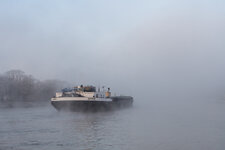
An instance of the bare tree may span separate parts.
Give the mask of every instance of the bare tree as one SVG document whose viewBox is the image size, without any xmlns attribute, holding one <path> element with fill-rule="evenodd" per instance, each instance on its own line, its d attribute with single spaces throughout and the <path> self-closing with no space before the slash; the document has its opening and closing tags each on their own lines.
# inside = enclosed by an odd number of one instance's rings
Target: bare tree
<svg viewBox="0 0 225 150">
<path fill-rule="evenodd" d="M 47 101 L 53 96 L 56 91 L 64 85 L 65 85 L 65 82 L 60 81 L 56 80 L 52 80 L 40 81 L 34 78 L 30 75 L 26 75 L 23 71 L 19 70 L 11 70 L 1 75 L 0 76 L 0 102 L 4 103 L 5 102 L 9 103 L 18 102 L 22 102 L 29 101 L 34 102 Z"/>
<path fill-rule="evenodd" d="M 24 79 L 26 76 L 24 72 L 20 70 L 12 70 L 8 71 L 4 74 L 10 79 L 19 81 Z"/>
</svg>

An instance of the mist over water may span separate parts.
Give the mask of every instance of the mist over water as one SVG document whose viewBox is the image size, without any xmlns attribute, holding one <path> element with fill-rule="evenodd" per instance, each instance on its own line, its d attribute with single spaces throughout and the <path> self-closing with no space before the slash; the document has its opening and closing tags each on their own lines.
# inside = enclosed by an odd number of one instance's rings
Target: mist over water
<svg viewBox="0 0 225 150">
<path fill-rule="evenodd" d="M 0 100 L 0 150 L 63 149 L 67 150 L 74 149 L 104 149 L 108 150 L 115 149 L 132 150 L 143 149 L 166 150 L 224 150 L 225 128 L 225 61 L 224 56 L 225 40 L 225 2 L 218 0 L 207 0 L 203 1 L 185 0 L 163 0 L 158 2 L 149 0 L 115 1 L 57 1 L 48 0 L 44 2 L 38 1 L 2 1 L 0 3 L 0 74 L 12 69 L 21 70 L 28 74 L 34 88 L 26 87 L 27 91 L 33 91 L 24 93 L 24 86 L 31 82 L 22 82 L 13 87 L 17 88 L 5 90 L 9 82 L 2 77 L 0 83 L 0 93 L 16 92 L 9 96 L 15 107 L 4 108 Z M 71 87 L 81 84 L 110 87 L 113 93 L 134 96 L 134 104 L 133 108 L 109 112 L 85 113 L 69 112 L 57 112 L 49 103 L 49 93 L 54 93 L 53 89 L 57 89 L 53 82 L 59 80 Z M 18 93 L 22 93 L 25 98 L 16 99 Z M 0 99 L 6 99 L 2 94 Z M 40 101 L 45 103 L 38 106 Z M 47 93 L 44 89 L 51 89 Z"/>
<path fill-rule="evenodd" d="M 193 99 L 179 100 L 169 99 L 153 100 L 145 99 L 150 102 L 145 106 L 136 99 L 134 107 L 122 110 L 107 112 L 88 113 L 68 112 L 57 112 L 54 108 L 49 105 L 40 107 L 28 108 L 21 108 L 1 109 L 0 118 L 1 127 L 0 130 L 1 135 L 0 140 L 0 148 L 5 150 L 12 149 L 69 149 L 134 149 L 158 149 L 171 150 L 178 149 L 187 150 L 208 149 L 223 150 L 225 145 L 224 142 L 225 134 L 225 122 L 224 118 L 225 110 L 225 102 L 219 100 Z"/>
</svg>

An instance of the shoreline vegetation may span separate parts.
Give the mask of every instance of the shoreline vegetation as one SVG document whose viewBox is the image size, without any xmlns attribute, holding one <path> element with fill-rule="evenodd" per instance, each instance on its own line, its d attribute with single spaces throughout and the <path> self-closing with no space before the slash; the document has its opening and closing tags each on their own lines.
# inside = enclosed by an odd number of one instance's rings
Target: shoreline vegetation
<svg viewBox="0 0 225 150">
<path fill-rule="evenodd" d="M 0 75 L 0 103 L 1 107 L 6 107 L 27 106 L 42 105 L 48 103 L 50 98 L 54 95 L 56 91 L 61 89 L 62 87 L 66 85 L 66 82 L 58 80 L 47 80 L 41 81 L 35 78 L 31 75 L 25 74 L 26 73 L 20 70 L 11 70 L 1 74 Z"/>
</svg>

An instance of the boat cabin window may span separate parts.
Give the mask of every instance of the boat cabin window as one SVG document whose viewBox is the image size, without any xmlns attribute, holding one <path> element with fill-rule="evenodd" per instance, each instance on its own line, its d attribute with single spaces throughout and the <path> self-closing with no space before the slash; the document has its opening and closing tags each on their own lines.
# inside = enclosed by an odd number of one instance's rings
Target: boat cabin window
<svg viewBox="0 0 225 150">
<path fill-rule="evenodd" d="M 96 92 L 96 88 L 92 86 L 86 86 L 88 87 L 84 87 L 83 90 L 85 92 Z"/>
</svg>

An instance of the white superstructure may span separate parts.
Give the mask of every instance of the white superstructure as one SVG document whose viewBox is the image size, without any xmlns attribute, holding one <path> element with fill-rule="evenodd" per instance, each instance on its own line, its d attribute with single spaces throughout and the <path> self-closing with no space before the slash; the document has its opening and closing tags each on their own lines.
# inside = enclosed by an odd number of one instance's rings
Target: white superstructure
<svg viewBox="0 0 225 150">
<path fill-rule="evenodd" d="M 52 101 L 112 101 L 111 96 L 110 87 L 106 92 L 103 87 L 102 89 L 98 88 L 97 92 L 96 89 L 94 86 L 85 86 L 81 85 L 81 86 L 74 87 L 73 89 L 63 89 L 62 92 L 56 92 L 55 98 L 54 96 L 51 100 Z"/>
</svg>

